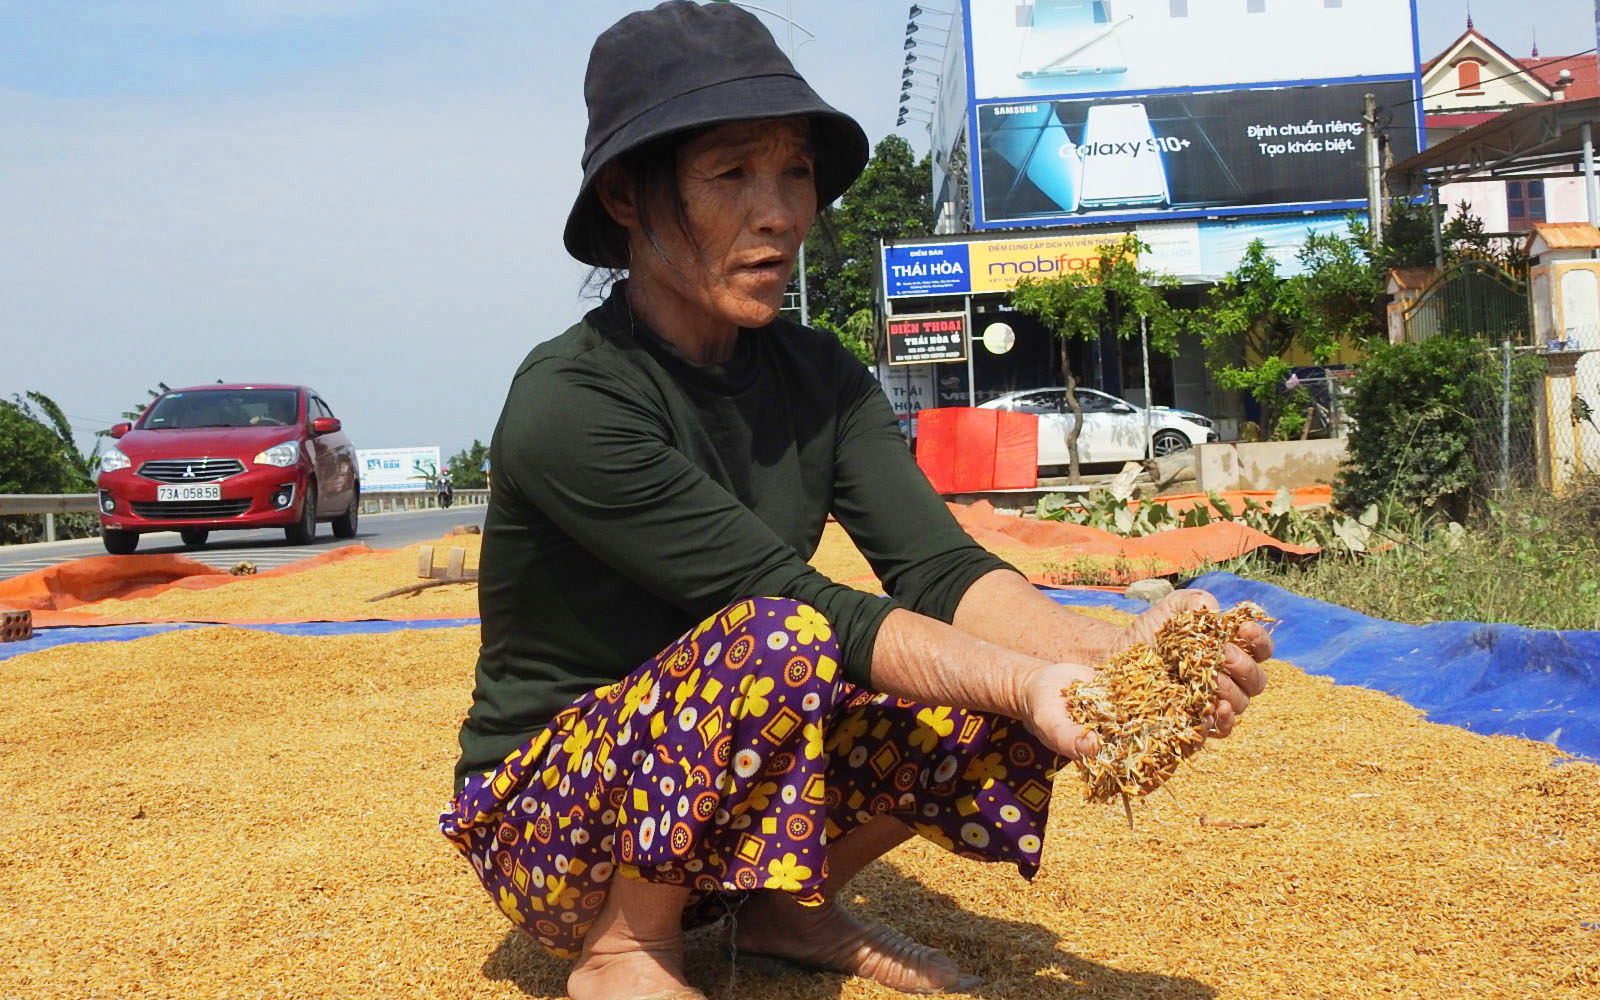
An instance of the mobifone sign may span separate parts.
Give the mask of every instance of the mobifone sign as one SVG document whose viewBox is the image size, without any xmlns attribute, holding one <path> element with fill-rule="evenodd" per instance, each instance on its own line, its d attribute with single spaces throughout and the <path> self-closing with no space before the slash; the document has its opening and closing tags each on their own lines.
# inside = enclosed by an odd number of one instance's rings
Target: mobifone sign
<svg viewBox="0 0 1600 1000">
<path fill-rule="evenodd" d="M 966 319 L 964 313 L 940 313 L 909 316 L 890 316 L 887 320 L 888 364 L 901 365 L 965 360 L 967 356 L 967 338 Z"/>
<path fill-rule="evenodd" d="M 884 269 L 887 297 L 979 294 L 1008 291 L 1025 277 L 1049 278 L 1083 270 L 1098 264 L 1102 245 L 1117 243 L 1122 234 L 1093 234 L 884 247 Z"/>
</svg>

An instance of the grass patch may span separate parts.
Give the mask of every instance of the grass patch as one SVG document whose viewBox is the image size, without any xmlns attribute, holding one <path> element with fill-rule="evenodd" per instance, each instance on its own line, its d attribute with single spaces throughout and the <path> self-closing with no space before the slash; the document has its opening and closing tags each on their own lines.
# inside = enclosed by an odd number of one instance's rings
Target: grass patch
<svg viewBox="0 0 1600 1000">
<path fill-rule="evenodd" d="M 1255 553 L 1220 568 L 1310 597 L 1337 603 L 1372 616 L 1416 624 L 1448 620 L 1508 623 L 1543 629 L 1600 629 L 1600 490 L 1592 482 L 1565 499 L 1538 493 L 1517 494 L 1498 504 L 1489 504 L 1462 528 L 1415 519 L 1409 524 L 1388 521 L 1375 534 L 1392 540 L 1392 547 L 1373 553 L 1333 553 L 1295 566 Z"/>
</svg>

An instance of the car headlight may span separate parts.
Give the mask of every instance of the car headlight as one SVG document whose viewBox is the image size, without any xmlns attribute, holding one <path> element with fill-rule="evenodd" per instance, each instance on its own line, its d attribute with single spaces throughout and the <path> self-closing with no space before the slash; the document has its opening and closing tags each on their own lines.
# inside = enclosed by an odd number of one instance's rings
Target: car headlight
<svg viewBox="0 0 1600 1000">
<path fill-rule="evenodd" d="M 99 472 L 112 472 L 128 468 L 132 465 L 130 459 L 115 446 L 110 446 L 99 456 Z"/>
<path fill-rule="evenodd" d="M 274 446 L 263 451 L 254 457 L 254 463 L 258 465 L 266 465 L 280 467 L 286 467 L 294 465 L 299 459 L 299 446 L 297 441 L 291 440 Z"/>
</svg>

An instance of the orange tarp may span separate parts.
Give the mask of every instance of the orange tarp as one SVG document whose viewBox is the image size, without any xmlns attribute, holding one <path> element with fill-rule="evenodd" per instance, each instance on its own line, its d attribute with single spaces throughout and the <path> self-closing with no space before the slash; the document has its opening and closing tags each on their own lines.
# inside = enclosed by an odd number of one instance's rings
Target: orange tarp
<svg viewBox="0 0 1600 1000">
<path fill-rule="evenodd" d="M 1134 577 L 1180 573 L 1231 559 L 1263 547 L 1291 555 L 1311 555 L 1321 551 L 1318 547 L 1289 544 L 1238 522 L 1218 521 L 1201 527 L 1176 529 L 1128 539 L 1099 529 L 1062 522 L 1042 521 L 998 514 L 990 503 L 982 501 L 968 506 L 948 505 L 962 526 L 980 543 L 991 549 L 1022 546 L 1035 549 L 1062 549 L 1066 555 L 1127 561 Z M 1043 579 L 1038 582 L 1069 582 L 1061 579 Z"/>
<path fill-rule="evenodd" d="M 1332 506 L 1332 487 L 1327 485 L 1315 485 L 1294 489 L 1291 493 L 1291 502 L 1294 507 Z M 1222 491 L 1217 494 L 1237 511 L 1242 511 L 1246 499 L 1252 499 L 1262 506 L 1268 506 L 1276 499 L 1277 491 Z M 1148 502 L 1159 503 L 1170 508 L 1175 513 L 1182 513 L 1203 503 L 1209 504 L 1209 495 L 1204 493 L 1188 493 L 1153 498 Z M 1136 507 L 1140 501 L 1129 500 L 1130 507 Z"/>
<path fill-rule="evenodd" d="M 69 561 L 0 582 L 0 610 L 32 610 L 35 627 L 71 625 L 103 625 L 141 623 L 147 619 L 122 619 L 74 613 L 67 609 L 107 599 L 131 599 L 151 596 L 172 588 L 202 590 L 238 582 L 245 579 L 287 575 L 377 551 L 359 544 L 335 549 L 247 577 L 235 576 L 228 572 L 182 556 L 164 555 L 99 556 Z"/>
<path fill-rule="evenodd" d="M 1052 584 L 1074 583 L 1073 562 L 1086 559 L 1109 564 L 1095 567 L 1095 576 L 1125 582 L 1149 576 L 1178 574 L 1231 559 L 1264 547 L 1290 555 L 1314 555 L 1319 548 L 1288 544 L 1238 522 L 1220 521 L 1196 528 L 1177 529 L 1129 539 L 1096 528 L 998 514 L 990 503 L 982 501 L 968 506 L 948 505 L 956 518 L 976 541 L 994 551 L 1029 549 L 1048 553 L 1045 562 L 1026 571 L 1034 582 Z M 100 556 L 71 561 L 0 582 L 0 610 L 32 610 L 35 627 L 130 624 L 150 620 L 75 613 L 70 609 L 100 600 L 148 597 L 173 588 L 201 590 L 251 579 L 286 575 L 377 551 L 361 544 L 331 550 L 247 578 L 177 555 Z M 1296 491 L 1297 505 L 1325 502 L 1327 487 Z M 1208 500 L 1203 493 L 1165 498 L 1161 502 L 1191 506 Z M 1242 505 L 1243 496 L 1271 497 L 1273 494 L 1224 493 L 1229 502 Z M 1064 565 L 1056 568 L 1057 552 Z"/>
</svg>

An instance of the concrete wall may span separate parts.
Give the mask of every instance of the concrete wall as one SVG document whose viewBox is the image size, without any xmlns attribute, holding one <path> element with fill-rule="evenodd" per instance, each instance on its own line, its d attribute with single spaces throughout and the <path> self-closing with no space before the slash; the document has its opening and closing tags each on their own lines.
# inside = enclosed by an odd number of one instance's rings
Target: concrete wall
<svg viewBox="0 0 1600 1000">
<path fill-rule="evenodd" d="M 1345 441 L 1341 439 L 1246 443 L 1238 442 L 1201 445 L 1198 450 L 1197 474 L 1199 490 L 1271 490 L 1331 483 L 1346 455 Z"/>
<path fill-rule="evenodd" d="M 1456 209 L 1463 200 L 1470 204 L 1472 214 L 1481 219 L 1488 232 L 1506 232 L 1510 226 L 1504 180 L 1468 182 L 1446 185 L 1440 189 L 1440 198 L 1446 218 L 1452 218 L 1459 214 Z M 1545 222 L 1580 222 L 1588 220 L 1587 201 L 1583 181 L 1580 177 L 1571 179 L 1553 178 L 1545 180 Z"/>
</svg>

